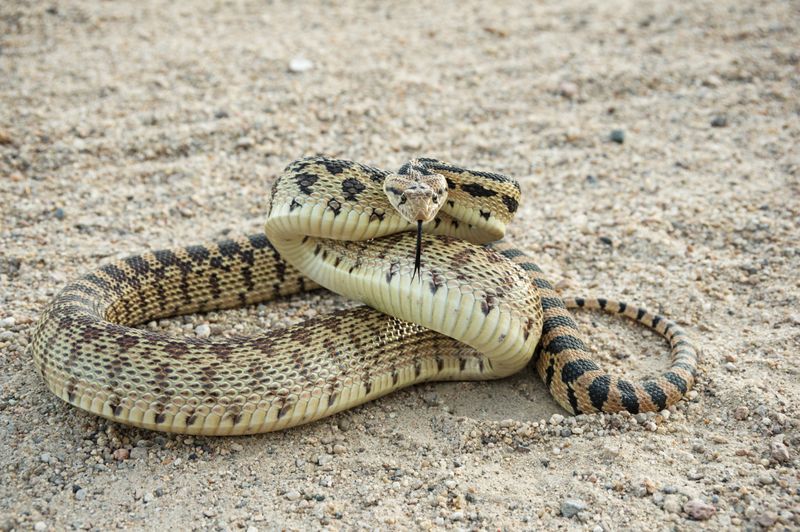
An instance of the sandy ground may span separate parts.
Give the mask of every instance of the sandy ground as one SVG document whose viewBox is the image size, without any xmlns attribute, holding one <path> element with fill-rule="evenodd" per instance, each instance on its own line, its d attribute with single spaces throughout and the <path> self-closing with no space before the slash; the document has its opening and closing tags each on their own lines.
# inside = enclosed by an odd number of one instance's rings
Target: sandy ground
<svg viewBox="0 0 800 532">
<path fill-rule="evenodd" d="M 800 383 L 800 151 L 800 7 L 795 1 L 614 2 L 546 1 L 404 3 L 362 2 L 45 2 L 8 0 L 0 9 L 0 530 L 161 529 L 244 530 L 326 528 L 583 529 L 800 528 Z M 531 371 L 499 382 L 432 384 L 411 388 L 315 424 L 276 434 L 218 439 L 162 435 L 109 423 L 63 404 L 45 389 L 25 351 L 32 325 L 41 309 L 65 282 L 109 259 L 147 250 L 259 231 L 270 181 L 290 160 L 319 152 L 395 169 L 412 156 L 430 156 L 516 176 L 525 196 L 511 234 L 569 294 L 605 295 L 646 305 L 681 321 L 703 349 L 697 390 L 667 415 L 565 418 Z M 638 376 L 650 374 L 667 364 L 667 345 L 645 329 L 586 312 L 579 319 L 604 365 Z M 210 323 L 213 334 L 245 334 L 347 304 L 320 292 L 256 308 L 165 321 L 152 326 L 192 335 L 196 325 Z M 624 133 L 624 143 L 609 141 L 616 128 Z"/>
</svg>

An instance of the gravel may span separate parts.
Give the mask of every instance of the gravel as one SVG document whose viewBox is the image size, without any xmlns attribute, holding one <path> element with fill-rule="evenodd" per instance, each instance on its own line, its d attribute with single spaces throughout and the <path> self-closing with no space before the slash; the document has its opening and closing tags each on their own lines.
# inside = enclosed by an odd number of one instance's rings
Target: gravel
<svg viewBox="0 0 800 532">
<path fill-rule="evenodd" d="M 404 528 L 624 530 L 652 527 L 725 529 L 800 528 L 798 334 L 800 204 L 797 105 L 797 11 L 791 2 L 642 3 L 620 0 L 586 9 L 583 2 L 440 3 L 238 3 L 221 9 L 217 2 L 167 3 L 154 10 L 132 3 L 10 1 L 0 5 L 0 86 L 0 321 L 0 530 L 215 528 L 221 530 Z M 34 324 L 46 304 L 66 283 L 92 268 L 128 254 L 261 231 L 270 183 L 288 161 L 319 152 L 397 170 L 410 157 L 430 156 L 518 177 L 524 196 L 508 235 L 533 256 L 563 294 L 604 296 L 640 303 L 679 321 L 703 348 L 697 387 L 679 404 L 656 415 L 568 415 L 552 400 L 533 370 L 493 382 L 425 383 L 320 421 L 280 433 L 219 439 L 150 433 L 81 413 L 46 391 L 26 352 Z M 353 305 L 321 290 L 249 308 L 157 320 L 141 326 L 148 331 L 187 337 L 249 336 Z M 635 325 L 594 311 L 574 315 L 598 364 L 634 380 L 657 375 L 668 361 L 666 343 Z"/>
</svg>

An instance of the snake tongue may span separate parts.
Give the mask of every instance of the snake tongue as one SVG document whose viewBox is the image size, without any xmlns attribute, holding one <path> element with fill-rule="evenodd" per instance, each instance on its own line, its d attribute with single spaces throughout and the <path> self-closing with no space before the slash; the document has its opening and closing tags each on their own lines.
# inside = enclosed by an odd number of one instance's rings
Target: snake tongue
<svg viewBox="0 0 800 532">
<path fill-rule="evenodd" d="M 414 271 L 412 275 L 412 282 L 415 276 L 419 275 L 421 263 L 422 227 L 423 221 L 418 219 L 417 224 L 417 236 L 416 241 L 415 264 Z"/>
</svg>

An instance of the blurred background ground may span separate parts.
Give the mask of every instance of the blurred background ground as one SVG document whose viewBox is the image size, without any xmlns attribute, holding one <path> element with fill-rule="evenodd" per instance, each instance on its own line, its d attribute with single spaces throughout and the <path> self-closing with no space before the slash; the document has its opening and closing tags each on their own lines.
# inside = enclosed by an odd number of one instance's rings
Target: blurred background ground
<svg viewBox="0 0 800 532">
<path fill-rule="evenodd" d="M 800 336 L 800 102 L 800 7 L 793 1 L 436 2 L 45 2 L 8 0 L 0 5 L 0 530 L 164 529 L 375 528 L 579 529 L 583 530 L 800 527 L 798 383 Z M 217 439 L 162 435 L 109 423 L 63 404 L 45 389 L 24 349 L 39 311 L 65 282 L 105 261 L 150 249 L 201 242 L 261 230 L 270 182 L 289 161 L 318 152 L 394 169 L 413 156 L 430 156 L 519 178 L 525 198 L 510 233 L 569 294 L 603 295 L 640 303 L 680 320 L 702 347 L 703 360 L 697 392 L 665 416 L 565 418 L 531 371 L 499 382 L 432 384 L 412 388 L 315 424 L 276 434 Z M 667 364 L 664 342 L 641 329 L 586 312 L 578 317 L 604 365 L 636 375 L 648 375 Z M 185 334 L 208 322 L 213 334 L 248 334 L 288 317 L 297 321 L 346 303 L 323 292 L 256 308 L 165 321 L 156 326 Z"/>
</svg>

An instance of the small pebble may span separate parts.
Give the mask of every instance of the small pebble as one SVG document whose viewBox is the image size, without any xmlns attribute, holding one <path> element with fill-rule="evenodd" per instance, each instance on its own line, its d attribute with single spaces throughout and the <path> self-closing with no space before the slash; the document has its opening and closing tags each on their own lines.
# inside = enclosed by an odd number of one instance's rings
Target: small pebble
<svg viewBox="0 0 800 532">
<path fill-rule="evenodd" d="M 237 443 L 233 443 L 230 447 L 232 452 L 241 452 L 244 448 L 241 444 Z"/>
<path fill-rule="evenodd" d="M 570 518 L 587 509 L 588 508 L 587 504 L 583 501 L 579 499 L 567 499 L 562 502 L 560 509 L 561 513 L 564 517 Z"/>
<path fill-rule="evenodd" d="M 211 333 L 211 327 L 207 324 L 200 324 L 195 329 L 195 335 L 199 338 L 208 338 Z"/>
<path fill-rule="evenodd" d="M 290 491 L 288 491 L 284 496 L 287 500 L 292 501 L 296 501 L 300 499 L 301 495 L 298 491 L 294 490 Z"/>
<path fill-rule="evenodd" d="M 48 527 L 47 526 L 45 522 L 41 521 L 37 522 L 36 522 L 34 526 L 34 530 L 37 532 L 42 532 L 46 531 Z"/>
<path fill-rule="evenodd" d="M 216 511 L 213 509 L 206 509 L 204 510 L 203 511 L 203 515 L 208 518 L 211 518 L 215 516 L 216 515 Z"/>
<path fill-rule="evenodd" d="M 733 362 L 729 362 L 724 365 L 725 370 L 729 372 L 735 372 L 739 369 L 737 367 Z"/>
<path fill-rule="evenodd" d="M 768 528 L 772 526 L 778 521 L 778 516 L 775 512 L 767 511 L 758 516 L 756 520 L 762 527 Z"/>
<path fill-rule="evenodd" d="M 129 458 L 136 460 L 143 460 L 147 458 L 148 452 L 146 448 L 142 447 L 136 447 L 131 449 L 129 453 Z"/>
<path fill-rule="evenodd" d="M 575 83 L 569 82 L 562 82 L 559 87 L 559 91 L 560 95 L 568 99 L 574 99 L 578 92 L 578 87 Z"/>
<path fill-rule="evenodd" d="M 713 117 L 710 123 L 711 127 L 719 128 L 726 127 L 728 123 L 727 118 L 727 117 L 720 115 Z"/>
<path fill-rule="evenodd" d="M 771 474 L 766 472 L 761 474 L 760 474 L 758 478 L 758 482 L 763 485 L 769 485 L 773 484 L 774 480 Z"/>
<path fill-rule="evenodd" d="M 329 455 L 325 454 L 323 455 L 319 455 L 316 460 L 316 462 L 320 467 L 329 463 L 334 459 Z"/>
<path fill-rule="evenodd" d="M 54 213 L 54 217 L 59 221 L 64 219 L 65 217 L 65 213 L 64 209 L 59 207 L 55 209 Z"/>
<path fill-rule="evenodd" d="M 149 492 L 148 492 L 144 494 L 142 499 L 144 503 L 149 503 L 153 501 L 154 500 L 154 496 L 153 493 Z"/>
<path fill-rule="evenodd" d="M 83 489 L 78 489 L 74 494 L 75 499 L 79 501 L 83 501 L 86 498 L 87 494 L 85 490 Z"/>
<path fill-rule="evenodd" d="M 0 328 L 10 328 L 14 326 L 16 322 L 15 318 L 10 316 L 0 319 Z"/>
<path fill-rule="evenodd" d="M 663 508 L 666 512 L 674 514 L 679 514 L 682 509 L 680 502 L 680 498 L 674 494 L 670 494 L 672 495 L 667 495 L 664 499 Z"/>
<path fill-rule="evenodd" d="M 780 463 L 788 462 L 790 460 L 790 456 L 788 448 L 785 445 L 782 440 L 782 434 L 781 437 L 773 439 L 770 444 L 771 454 L 772 459 Z"/>
<path fill-rule="evenodd" d="M 553 414 L 548 422 L 552 425 L 558 425 L 562 423 L 564 419 L 564 416 L 560 414 Z"/>
<path fill-rule="evenodd" d="M 749 415 L 749 411 L 748 407 L 744 406 L 738 406 L 734 412 L 734 418 L 737 420 L 741 421 L 746 419 Z"/>
<path fill-rule="evenodd" d="M 116 449 L 113 453 L 114 460 L 115 459 L 119 461 L 123 461 L 128 459 L 130 454 L 129 450 L 124 448 L 119 448 L 121 449 Z"/>
<path fill-rule="evenodd" d="M 619 144 L 623 144 L 625 140 L 625 132 L 620 129 L 615 129 L 610 132 L 609 138 L 611 141 Z"/>
<path fill-rule="evenodd" d="M 709 520 L 716 512 L 716 508 L 713 506 L 706 503 L 700 499 L 693 499 L 688 501 L 684 504 L 683 509 L 689 516 L 691 518 L 695 520 Z"/>
<path fill-rule="evenodd" d="M 296 57 L 290 61 L 289 66 L 289 71 L 293 73 L 300 73 L 308 71 L 314 68 L 314 63 L 311 61 L 303 57 Z"/>
</svg>

